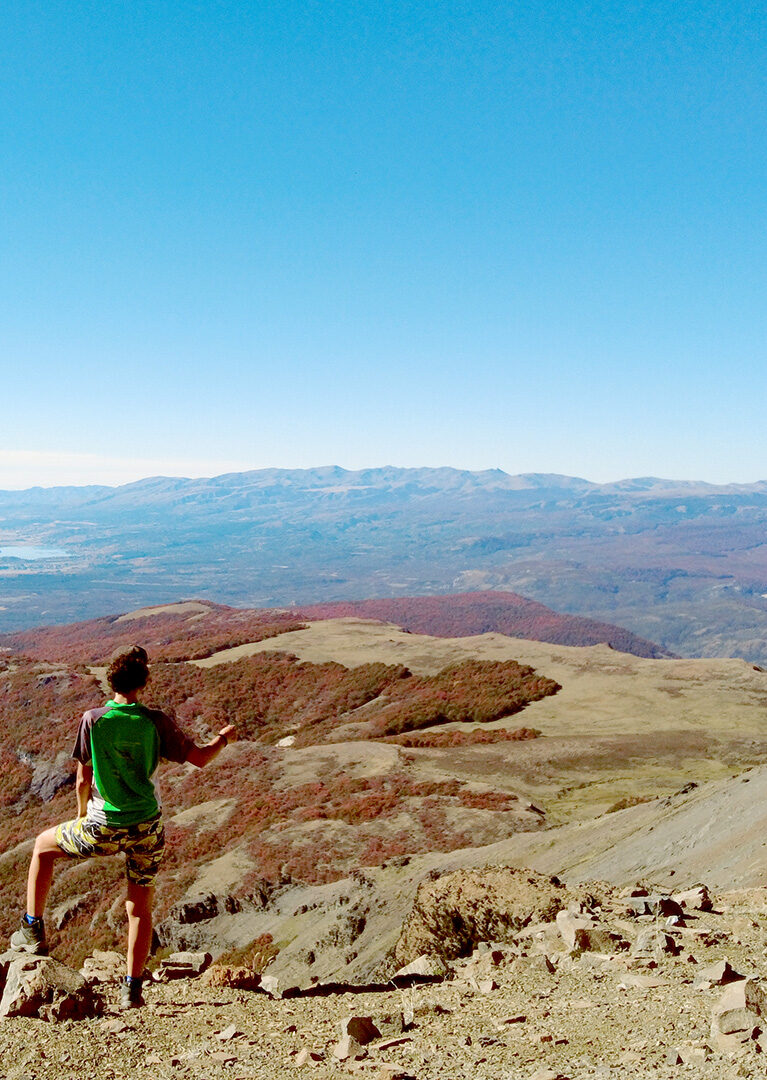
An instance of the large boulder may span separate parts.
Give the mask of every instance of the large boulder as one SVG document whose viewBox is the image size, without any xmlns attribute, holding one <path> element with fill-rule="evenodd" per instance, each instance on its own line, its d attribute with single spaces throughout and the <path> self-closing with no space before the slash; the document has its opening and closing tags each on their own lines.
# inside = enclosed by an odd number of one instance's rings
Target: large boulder
<svg viewBox="0 0 767 1080">
<path fill-rule="evenodd" d="M 507 867 L 490 867 L 479 870 L 461 870 L 446 874 L 433 881 L 425 881 L 419 886 L 411 913 L 405 921 L 395 951 L 395 959 L 401 965 L 406 965 L 425 953 L 437 954 L 448 960 L 471 954 L 478 943 L 484 941 L 507 942 L 513 940 L 522 929 L 532 923 L 552 921 L 572 897 L 557 879 L 530 870 Z"/>
<path fill-rule="evenodd" d="M 103 1007 L 101 1000 L 93 991 L 82 975 L 63 964 L 49 957 L 23 955 L 10 962 L 7 969 L 5 984 L 0 1006 L 0 1018 L 20 1016 L 50 1020 L 81 1019 L 99 1015 Z"/>
</svg>

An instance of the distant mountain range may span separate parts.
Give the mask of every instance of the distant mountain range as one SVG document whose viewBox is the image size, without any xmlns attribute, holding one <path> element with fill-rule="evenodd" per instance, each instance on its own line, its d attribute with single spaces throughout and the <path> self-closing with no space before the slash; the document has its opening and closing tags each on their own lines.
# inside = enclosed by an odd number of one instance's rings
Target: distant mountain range
<svg viewBox="0 0 767 1080">
<path fill-rule="evenodd" d="M 262 470 L 207 479 L 153 478 L 116 488 L 89 487 L 0 492 L 0 629 L 8 631 L 45 623 L 67 622 L 192 596 L 236 606 L 272 607 L 491 590 L 515 591 L 560 611 L 622 626 L 678 655 L 739 655 L 759 664 L 767 662 L 767 483 L 720 485 L 644 477 L 600 485 L 582 479 L 548 474 L 509 475 L 499 470 L 413 469 L 385 468 L 353 471 L 330 467 L 307 470 Z M 68 556 L 22 559 L 1 552 L 22 545 L 63 549 Z"/>
</svg>

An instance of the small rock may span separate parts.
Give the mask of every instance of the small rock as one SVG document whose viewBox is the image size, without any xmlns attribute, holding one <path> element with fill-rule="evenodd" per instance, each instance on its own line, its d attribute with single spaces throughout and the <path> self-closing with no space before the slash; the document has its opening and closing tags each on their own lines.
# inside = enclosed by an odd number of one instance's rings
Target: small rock
<svg viewBox="0 0 767 1080">
<path fill-rule="evenodd" d="M 364 1056 L 366 1052 L 362 1046 L 353 1038 L 347 1034 L 342 1037 L 332 1048 L 332 1054 L 337 1060 L 341 1061 L 360 1058 Z"/>
<path fill-rule="evenodd" d="M 496 1025 L 495 1025 L 498 1030 L 502 1030 L 507 1025 L 525 1023 L 527 1020 L 527 1016 L 523 1014 L 517 1014 L 497 1021 Z"/>
<path fill-rule="evenodd" d="M 569 950 L 576 948 L 577 930 L 584 930 L 593 925 L 592 919 L 581 916 L 575 915 L 568 910 L 564 909 L 557 913 L 556 918 L 556 924 L 559 930 L 561 936 Z"/>
<path fill-rule="evenodd" d="M 742 1054 L 750 1045 L 757 1045 L 751 1042 L 757 1029 L 753 1031 L 740 1031 L 729 1033 L 724 1033 L 717 1031 L 711 1033 L 711 1041 L 716 1049 L 723 1053 L 734 1055 Z"/>
<path fill-rule="evenodd" d="M 672 894 L 672 899 L 683 908 L 690 910 L 710 911 L 713 906 L 707 887 L 701 884 L 684 891 Z"/>
<path fill-rule="evenodd" d="M 403 1035 L 399 1037 L 388 1039 L 377 1044 L 374 1049 L 378 1052 L 383 1052 L 394 1047 L 400 1046 L 412 1041 L 412 1035 Z"/>
<path fill-rule="evenodd" d="M 377 1070 L 373 1075 L 372 1080 L 414 1080 L 414 1078 L 404 1069 L 399 1065 L 392 1063 L 381 1063 Z"/>
<path fill-rule="evenodd" d="M 669 981 L 661 977 L 641 974 L 637 973 L 626 973 L 621 978 L 621 984 L 627 988 L 652 989 L 670 985 Z"/>
<path fill-rule="evenodd" d="M 348 1035 L 361 1046 L 381 1037 L 381 1032 L 370 1017 L 352 1015 L 340 1021 L 340 1031 L 342 1038 Z"/>
<path fill-rule="evenodd" d="M 657 895 L 630 897 L 625 901 L 628 912 L 636 916 L 651 915 L 665 917 L 674 916 L 683 918 L 684 911 L 680 903 L 670 897 L 670 896 Z"/>
<path fill-rule="evenodd" d="M 609 953 L 618 948 L 627 947 L 619 936 L 589 917 L 576 915 L 564 909 L 556 915 L 556 923 L 563 940 L 571 952 L 600 952 Z"/>
<path fill-rule="evenodd" d="M 633 955 L 646 955 L 650 956 L 664 954 L 676 955 L 681 951 L 681 947 L 670 934 L 650 928 L 639 931 L 632 950 Z"/>
<path fill-rule="evenodd" d="M 696 983 L 707 981 L 710 985 L 724 985 L 744 979 L 746 977 L 734 970 L 726 958 L 702 969 L 699 969 L 696 975 Z"/>
<path fill-rule="evenodd" d="M 128 1030 L 129 1030 L 129 1025 L 123 1021 L 117 1018 L 102 1021 L 100 1024 L 100 1030 L 109 1034 L 119 1034 Z"/>
<path fill-rule="evenodd" d="M 214 1035 L 220 1042 L 229 1041 L 244 1034 L 237 1028 L 234 1023 Z"/>
<path fill-rule="evenodd" d="M 710 1055 L 707 1047 L 703 1046 L 690 1046 L 688 1045 L 679 1047 L 679 1053 L 684 1064 L 689 1065 L 705 1063 Z"/>
<path fill-rule="evenodd" d="M 323 1060 L 323 1054 L 304 1048 L 297 1055 L 295 1059 L 295 1064 L 298 1066 L 302 1066 L 306 1064 L 317 1064 Z"/>
<path fill-rule="evenodd" d="M 491 977 L 478 982 L 477 986 L 480 993 L 485 994 L 489 994 L 498 989 L 498 984 Z"/>
<path fill-rule="evenodd" d="M 412 976 L 443 978 L 448 974 L 449 969 L 443 960 L 435 954 L 423 954 L 414 961 L 398 970 L 393 977 L 398 978 L 404 978 Z"/>
<path fill-rule="evenodd" d="M 274 998 L 282 998 L 282 991 L 280 987 L 279 979 L 275 976 L 269 975 L 261 975 L 259 986 L 262 990 Z"/>
<path fill-rule="evenodd" d="M 380 1032 L 381 1036 L 389 1038 L 401 1035 L 404 1031 L 406 1026 L 403 1014 L 400 1012 L 381 1014 L 373 1018 L 373 1022 Z"/>
</svg>

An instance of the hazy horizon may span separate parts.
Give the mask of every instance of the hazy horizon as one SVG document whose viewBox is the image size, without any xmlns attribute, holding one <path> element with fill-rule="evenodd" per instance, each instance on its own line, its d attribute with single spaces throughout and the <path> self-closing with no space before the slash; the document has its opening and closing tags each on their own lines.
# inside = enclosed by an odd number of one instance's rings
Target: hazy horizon
<svg viewBox="0 0 767 1080">
<path fill-rule="evenodd" d="M 140 472 L 140 462 L 121 462 L 85 461 L 79 469 L 68 461 L 64 468 L 72 474 L 68 480 L 49 479 L 47 483 L 31 479 L 36 473 L 30 469 L 20 468 L 19 473 L 26 476 L 26 481 L 4 482 L 5 477 L 14 473 L 14 468 L 3 469 L 3 452 L 0 450 L 0 491 L 25 491 L 37 488 L 82 487 L 96 486 L 116 488 L 153 479 L 193 480 L 210 480 L 241 473 L 274 471 L 285 472 L 310 472 L 323 469 L 340 469 L 352 473 L 391 468 L 396 469 L 448 469 L 460 472 L 477 473 L 499 471 L 512 478 L 523 476 L 556 476 L 602 486 L 650 480 L 671 484 L 699 484 L 717 487 L 746 486 L 767 482 L 767 478 L 714 480 L 699 476 L 677 476 L 649 474 L 600 478 L 567 472 L 539 469 L 510 472 L 497 466 L 487 466 L 474 468 L 451 464 L 427 465 L 397 465 L 390 463 L 348 467 L 337 463 L 289 466 L 280 464 L 253 466 L 226 467 L 219 470 L 181 471 L 163 470 Z M 126 473 L 122 479 L 115 479 L 111 470 Z M 90 472 L 90 478 L 73 479 L 78 475 L 86 476 Z"/>
</svg>

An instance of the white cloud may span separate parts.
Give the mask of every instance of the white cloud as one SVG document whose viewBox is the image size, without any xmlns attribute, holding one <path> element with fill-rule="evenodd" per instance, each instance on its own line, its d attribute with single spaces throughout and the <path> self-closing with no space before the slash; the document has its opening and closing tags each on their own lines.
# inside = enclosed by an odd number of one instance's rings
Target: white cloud
<svg viewBox="0 0 767 1080">
<path fill-rule="evenodd" d="M 252 464 L 230 461 L 155 459 L 107 457 L 95 454 L 22 450 L 0 450 L 0 489 L 4 490 L 28 488 L 94 484 L 115 486 L 156 475 L 193 477 L 212 476 L 255 468 Z"/>
</svg>

